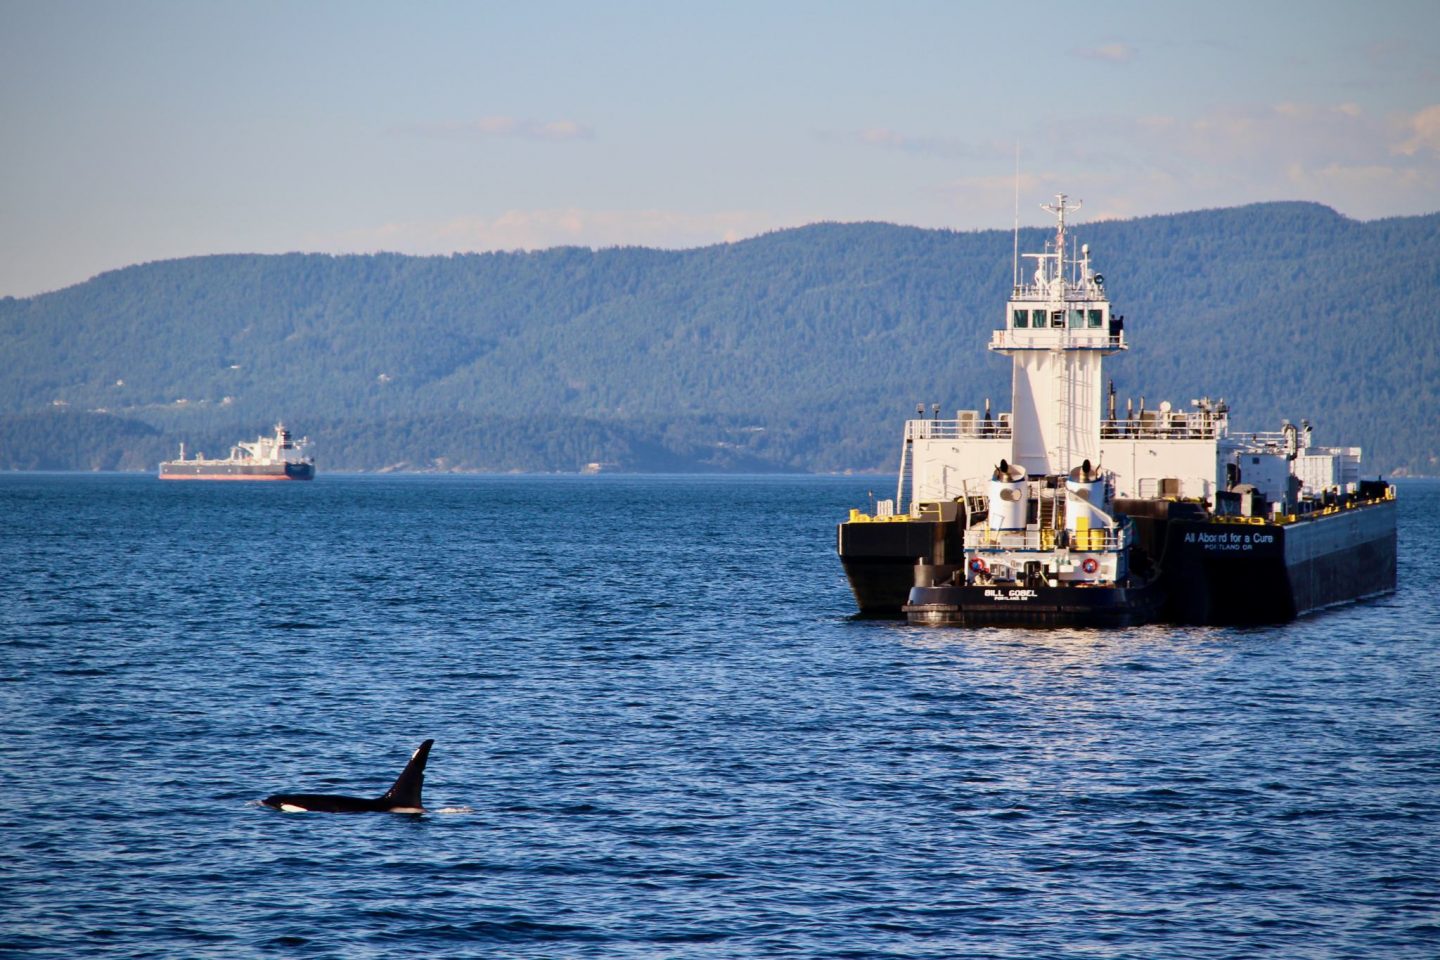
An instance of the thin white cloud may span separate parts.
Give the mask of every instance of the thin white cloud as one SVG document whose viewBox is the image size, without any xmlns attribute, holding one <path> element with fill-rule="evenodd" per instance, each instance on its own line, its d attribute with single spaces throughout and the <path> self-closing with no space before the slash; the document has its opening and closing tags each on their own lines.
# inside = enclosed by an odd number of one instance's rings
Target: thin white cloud
<svg viewBox="0 0 1440 960">
<path fill-rule="evenodd" d="M 1051 141 L 1065 146 L 1045 156 L 1045 175 L 1057 175 L 1068 193 L 1093 193 L 1117 212 L 1151 213 L 1233 205 L 1284 198 L 1318 201 L 1361 219 L 1394 215 L 1399 210 L 1419 213 L 1440 210 L 1440 104 L 1401 117 L 1377 114 L 1351 102 L 1325 104 L 1290 101 L 1263 105 L 1233 105 L 1193 115 L 1085 118 L 1071 129 L 1046 131 Z M 1099 124 L 1110 134 L 1097 149 L 1085 133 Z"/>
<path fill-rule="evenodd" d="M 1056 194 L 1066 193 L 1071 201 L 1082 204 L 1080 219 L 1087 222 L 1130 218 L 1155 211 L 1140 195 L 1166 195 L 1175 189 L 1173 178 L 1164 171 L 1152 170 L 1139 174 L 1129 171 L 1112 174 L 1083 173 L 1047 165 L 1041 172 L 1022 172 L 1019 177 L 1020 219 L 1022 225 L 1051 225 L 1053 221 L 1048 214 L 1040 214 L 1040 204 L 1051 202 Z M 992 210 L 986 225 L 997 227 L 1009 222 L 1009 212 L 1016 190 L 1016 177 L 1011 175 L 959 177 L 947 184 L 950 202 L 959 210 Z"/>
<path fill-rule="evenodd" d="M 531 210 L 509 210 L 495 216 L 470 216 L 441 221 L 400 222 L 310 238 L 311 247 L 335 253 L 386 251 L 420 254 L 540 249 L 568 245 L 593 247 L 640 246 L 676 249 L 731 242 L 791 224 L 759 211 L 723 211 L 697 214 L 655 209 L 635 210 L 586 210 L 579 207 Z"/>
<path fill-rule="evenodd" d="M 1098 46 L 1075 48 L 1071 51 L 1075 56 L 1086 59 L 1115 63 L 1129 63 L 1135 59 L 1136 51 L 1132 46 L 1122 42 L 1112 42 Z"/>
<path fill-rule="evenodd" d="M 1411 136 L 1393 147 L 1393 152 L 1409 157 L 1428 151 L 1431 155 L 1440 155 L 1440 103 L 1426 107 L 1407 119 L 1406 126 Z"/>
<path fill-rule="evenodd" d="M 953 160 L 960 159 L 972 159 L 991 156 L 995 151 L 988 146 L 951 137 L 909 134 L 886 127 L 873 127 L 857 131 L 843 132 L 825 131 L 815 133 L 816 138 L 826 142 L 857 143 L 866 146 L 879 147 L 917 155 Z"/>
<path fill-rule="evenodd" d="M 864 143 L 888 146 L 904 147 L 908 140 L 902 135 L 887 128 L 872 128 L 858 133 L 858 138 Z"/>
<path fill-rule="evenodd" d="M 950 189 L 959 193 L 987 197 L 1002 196 L 1009 197 L 1017 190 L 1017 177 L 1013 174 L 1008 175 L 955 177 L 949 184 Z M 1039 196 L 1044 197 L 1061 189 L 1056 174 L 1022 173 L 1018 176 L 1018 189 L 1022 198 Z"/>
<path fill-rule="evenodd" d="M 1314 103 L 1290 101 L 1270 104 L 1233 105 L 1192 114 L 1086 115 L 1018 133 L 1021 145 L 1021 224 L 1041 224 L 1034 205 L 1060 191 L 1087 201 L 1080 219 L 1094 221 L 1286 199 L 1322 202 L 1348 216 L 1363 219 L 1440 211 L 1440 104 L 1406 115 L 1385 115 L 1352 102 Z M 1009 223 L 1015 182 L 1008 156 L 1013 146 L 960 166 L 935 192 L 935 225 L 942 223 L 995 226 Z M 874 135 L 873 140 L 888 147 L 887 137 Z M 1106 137 L 1096 138 L 1093 130 L 1104 128 Z"/>
<path fill-rule="evenodd" d="M 1221 108 L 1197 115 L 1088 116 L 1061 129 L 1046 131 L 1049 139 L 1063 146 L 1047 153 L 1048 162 L 1057 167 L 1075 166 L 1104 175 L 1128 171 L 1131 176 L 1161 167 L 1172 172 L 1199 167 L 1236 169 L 1258 162 L 1274 167 L 1277 159 L 1293 159 L 1299 153 L 1309 153 L 1317 142 L 1326 141 L 1331 149 L 1347 140 L 1340 128 L 1355 125 L 1354 118 L 1339 110 L 1323 110 L 1307 105 L 1289 103 L 1271 106 Z M 1107 130 L 1108 136 L 1098 140 L 1086 134 L 1099 126 Z"/>
<path fill-rule="evenodd" d="M 1289 180 L 1304 190 L 1307 195 L 1325 195 L 1348 191 L 1424 187 L 1424 176 L 1422 171 L 1385 164 L 1348 165 L 1331 163 L 1320 167 L 1308 168 L 1300 164 L 1293 164 L 1288 167 L 1286 173 Z"/>
<path fill-rule="evenodd" d="M 489 115 L 466 121 L 431 122 L 408 124 L 394 128 L 396 132 L 407 135 L 454 140 L 478 140 L 498 138 L 513 138 L 542 141 L 584 140 L 593 138 L 593 130 L 587 125 L 568 119 L 541 121 L 504 115 Z"/>
</svg>

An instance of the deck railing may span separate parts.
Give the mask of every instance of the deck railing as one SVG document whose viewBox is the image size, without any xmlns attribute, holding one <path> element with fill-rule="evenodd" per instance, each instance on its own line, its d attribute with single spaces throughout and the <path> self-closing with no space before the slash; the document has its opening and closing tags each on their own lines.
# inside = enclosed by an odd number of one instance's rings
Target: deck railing
<svg viewBox="0 0 1440 960">
<path fill-rule="evenodd" d="M 1013 435 L 1008 413 L 989 420 L 967 417 L 962 419 L 944 420 L 915 419 L 907 422 L 907 439 L 970 439 L 974 438 L 995 439 L 1009 439 Z"/>
<path fill-rule="evenodd" d="M 1213 440 L 1222 435 L 1224 421 L 1216 417 L 1193 413 L 1145 412 L 1135 417 L 1101 420 L 1101 439 L 1144 438 L 1180 440 Z"/>
<path fill-rule="evenodd" d="M 1076 552 L 1118 551 L 1124 549 L 1128 542 L 1127 530 L 1122 527 L 1069 531 L 1046 528 L 1009 531 L 990 530 L 986 525 L 966 529 L 964 539 L 965 549 L 986 552 L 1022 551 L 1049 551 L 1063 545 Z"/>
<path fill-rule="evenodd" d="M 1078 328 L 1007 329 L 994 330 L 988 347 L 992 350 L 1023 349 L 1051 350 L 1056 349 L 1091 349 L 1113 351 L 1129 349 L 1123 331 L 1113 334 L 1102 328 Z"/>
</svg>

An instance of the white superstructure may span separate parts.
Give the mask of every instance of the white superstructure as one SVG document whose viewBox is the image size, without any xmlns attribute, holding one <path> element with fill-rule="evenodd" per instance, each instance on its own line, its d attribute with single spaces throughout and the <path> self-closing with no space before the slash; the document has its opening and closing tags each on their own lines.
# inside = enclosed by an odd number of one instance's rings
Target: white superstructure
<svg viewBox="0 0 1440 960">
<path fill-rule="evenodd" d="M 295 440 L 283 423 L 277 423 L 273 437 L 263 436 L 252 442 L 240 442 L 231 450 L 231 459 L 247 458 L 259 464 L 297 463 L 305 460 L 309 443 L 308 436 Z"/>
<path fill-rule="evenodd" d="M 173 465 L 190 464 L 234 464 L 243 463 L 255 466 L 276 466 L 312 462 L 309 453 L 310 441 L 308 437 L 295 439 L 283 423 L 276 423 L 273 436 L 260 436 L 254 441 L 237 443 L 231 447 L 228 457 L 223 459 L 207 459 L 202 451 L 193 458 L 187 461 L 184 442 L 180 444 L 178 460 L 169 462 Z"/>
<path fill-rule="evenodd" d="M 1066 218 L 1080 206 L 1062 194 L 1044 208 L 1056 217 L 1056 234 L 1041 253 L 1027 254 L 1026 276 L 1017 276 L 1000 328 L 992 333 L 988 349 L 1012 360 L 1012 391 L 1010 412 L 960 410 L 952 421 L 921 417 L 908 422 L 896 502 L 880 508 L 904 511 L 906 475 L 910 478 L 909 514 L 917 517 L 923 503 L 963 500 L 971 512 L 984 511 L 987 519 L 965 530 L 966 562 L 972 576 L 1011 579 L 1026 569 L 1048 581 L 1118 582 L 1125 577 L 1130 524 L 1112 508 L 1115 498 L 1190 499 L 1218 512 L 1283 513 L 1298 500 L 1302 489 L 1313 494 L 1352 487 L 1358 478 L 1359 448 L 1313 448 L 1308 423 L 1301 430 L 1287 423 L 1280 432 L 1230 435 L 1228 405 L 1202 397 L 1180 411 L 1163 401 L 1154 410 L 1128 400 L 1122 413 L 1103 377 L 1103 358 L 1128 349 L 1123 317 L 1113 315 L 1103 276 L 1094 270 L 1088 244 L 1075 249 L 1066 236 Z"/>
</svg>

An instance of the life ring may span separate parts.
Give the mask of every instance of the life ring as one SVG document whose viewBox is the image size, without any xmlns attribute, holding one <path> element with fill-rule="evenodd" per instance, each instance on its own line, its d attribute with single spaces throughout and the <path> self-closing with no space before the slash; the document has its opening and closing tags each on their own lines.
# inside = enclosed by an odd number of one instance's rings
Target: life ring
<svg viewBox="0 0 1440 960">
<path fill-rule="evenodd" d="M 983 574 L 987 573 L 987 566 L 982 558 L 976 557 L 970 561 L 969 568 L 972 573 Z"/>
<path fill-rule="evenodd" d="M 1098 561 L 1092 557 L 1086 557 L 1082 563 L 1082 570 L 1087 574 L 1093 574 L 1098 570 L 1099 566 Z"/>
</svg>

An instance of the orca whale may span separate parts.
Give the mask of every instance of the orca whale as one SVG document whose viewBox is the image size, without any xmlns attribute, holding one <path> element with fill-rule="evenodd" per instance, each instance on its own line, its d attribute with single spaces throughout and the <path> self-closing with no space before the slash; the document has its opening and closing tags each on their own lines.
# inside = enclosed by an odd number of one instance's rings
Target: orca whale
<svg viewBox="0 0 1440 960">
<path fill-rule="evenodd" d="M 321 794 L 277 794 L 263 799 L 262 804 L 287 812 L 301 812 L 359 813 L 368 812 L 423 813 L 421 794 L 426 763 L 434 739 L 427 739 L 416 749 L 405 768 L 389 790 L 377 799 Z"/>
</svg>

